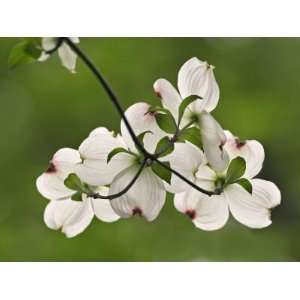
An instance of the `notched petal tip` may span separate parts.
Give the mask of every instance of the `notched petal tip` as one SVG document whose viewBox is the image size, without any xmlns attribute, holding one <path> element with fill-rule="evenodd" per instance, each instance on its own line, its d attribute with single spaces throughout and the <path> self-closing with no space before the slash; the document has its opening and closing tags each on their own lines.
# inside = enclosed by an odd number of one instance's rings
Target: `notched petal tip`
<svg viewBox="0 0 300 300">
<path fill-rule="evenodd" d="M 186 209 L 185 214 L 192 220 L 194 220 L 196 217 L 196 211 L 194 210 L 189 210 L 191 209 L 187 210 Z"/>
<path fill-rule="evenodd" d="M 142 210 L 138 207 L 136 207 L 132 210 L 132 214 L 133 216 L 137 215 L 141 217 L 143 216 Z"/>
<path fill-rule="evenodd" d="M 54 173 L 58 172 L 57 171 L 56 167 L 52 161 L 50 161 L 50 162 L 47 169 L 46 168 L 45 173 L 49 174 Z"/>
<path fill-rule="evenodd" d="M 246 145 L 246 141 L 240 140 L 237 138 L 235 140 L 235 144 L 238 149 L 240 149 L 244 146 Z"/>
</svg>

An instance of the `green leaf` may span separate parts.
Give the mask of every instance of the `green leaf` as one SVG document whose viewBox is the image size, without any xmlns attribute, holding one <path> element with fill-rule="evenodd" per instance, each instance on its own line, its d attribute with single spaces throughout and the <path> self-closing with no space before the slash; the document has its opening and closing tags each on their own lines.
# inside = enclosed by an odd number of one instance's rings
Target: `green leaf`
<svg viewBox="0 0 300 300">
<path fill-rule="evenodd" d="M 26 64 L 30 63 L 36 60 L 40 57 L 42 51 L 38 41 L 37 40 L 32 38 L 28 38 L 23 40 L 14 46 L 11 51 L 8 60 L 9 67 L 12 68 L 16 67 L 17 65 Z"/>
<path fill-rule="evenodd" d="M 162 157 L 166 155 L 171 153 L 174 149 L 174 144 L 170 141 L 169 137 L 165 136 L 167 137 L 163 137 L 158 143 L 155 151 L 155 155 L 156 154 L 162 153 L 158 156 L 161 157 Z"/>
<path fill-rule="evenodd" d="M 170 113 L 168 110 L 160 106 L 151 106 L 148 110 L 148 112 L 153 113 L 157 112 L 158 114 L 158 112 L 167 114 Z"/>
<path fill-rule="evenodd" d="M 195 95 L 192 95 L 188 97 L 183 100 L 180 104 L 178 114 L 178 124 L 180 124 L 182 118 L 187 107 L 188 106 L 193 102 L 198 99 L 203 99 L 199 96 Z"/>
<path fill-rule="evenodd" d="M 251 194 L 252 194 L 252 186 L 251 182 L 248 179 L 242 178 L 238 180 L 234 183 L 238 183 L 240 185 L 247 191 Z"/>
<path fill-rule="evenodd" d="M 202 149 L 202 145 L 201 134 L 200 129 L 196 127 L 189 127 L 191 128 L 187 128 L 182 131 L 178 138 L 178 142 L 183 142 L 188 141 L 190 142 L 199 148 Z"/>
<path fill-rule="evenodd" d="M 86 191 L 86 187 L 83 184 L 79 178 L 76 174 L 72 173 L 64 180 L 64 185 L 70 189 L 73 190 L 75 190 L 79 192 Z"/>
<path fill-rule="evenodd" d="M 151 165 L 151 167 L 153 172 L 163 180 L 170 184 L 172 174 L 171 172 L 155 162 Z M 169 162 L 162 162 L 166 165 L 170 166 Z"/>
<path fill-rule="evenodd" d="M 245 172 L 246 168 L 246 164 L 245 159 L 244 159 L 241 157 L 237 157 L 231 161 L 227 171 L 225 182 L 226 185 L 233 183 L 239 179 L 241 177 L 242 177 Z"/>
<path fill-rule="evenodd" d="M 145 131 L 139 134 L 137 137 L 140 143 L 144 146 L 143 139 L 144 141 L 144 136 L 149 133 L 152 134 L 153 134 L 153 132 L 149 130 Z"/>
<path fill-rule="evenodd" d="M 173 116 L 170 112 L 170 111 L 166 109 L 159 106 L 151 106 L 148 111 L 148 112 L 153 113 L 155 113 L 155 117 L 159 127 L 164 131 L 171 134 L 175 133 L 177 129 L 177 125 L 175 120 Z"/>
<path fill-rule="evenodd" d="M 82 201 L 82 193 L 78 192 L 76 193 L 73 195 L 72 195 L 71 199 L 75 201 Z"/>
<path fill-rule="evenodd" d="M 107 159 L 107 163 L 109 163 L 112 158 L 119 153 L 129 153 L 129 151 L 121 147 L 119 147 L 114 149 L 108 154 Z"/>
<path fill-rule="evenodd" d="M 162 130 L 167 133 L 172 134 L 173 134 L 176 132 L 177 128 L 176 123 L 173 117 L 170 113 L 159 113 L 155 115 L 156 121 L 161 130 Z"/>
</svg>

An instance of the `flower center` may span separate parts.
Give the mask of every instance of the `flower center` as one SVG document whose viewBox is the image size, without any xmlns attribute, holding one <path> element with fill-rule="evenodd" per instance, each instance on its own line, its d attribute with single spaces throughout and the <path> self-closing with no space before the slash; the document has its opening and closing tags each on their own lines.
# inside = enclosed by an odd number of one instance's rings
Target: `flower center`
<svg viewBox="0 0 300 300">
<path fill-rule="evenodd" d="M 225 178 L 223 177 L 217 177 L 217 179 L 215 181 L 215 192 L 218 194 L 220 194 L 223 190 L 225 183 Z"/>
</svg>

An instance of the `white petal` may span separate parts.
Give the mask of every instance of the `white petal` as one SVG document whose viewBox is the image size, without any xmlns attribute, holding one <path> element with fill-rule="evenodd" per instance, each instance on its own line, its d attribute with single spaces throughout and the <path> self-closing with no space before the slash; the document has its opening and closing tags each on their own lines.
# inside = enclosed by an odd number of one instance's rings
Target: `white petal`
<svg viewBox="0 0 300 300">
<path fill-rule="evenodd" d="M 226 200 L 223 195 L 214 195 L 210 197 L 199 192 L 194 189 L 190 189 L 188 192 L 175 195 L 174 199 L 174 203 L 177 210 L 185 214 L 191 218 L 195 226 L 203 230 L 211 231 L 212 230 L 216 230 L 222 228 L 226 223 L 228 219 L 229 215 L 228 205 Z"/>
<path fill-rule="evenodd" d="M 269 226 L 271 223 L 271 216 L 270 209 L 269 205 L 266 206 L 265 199 L 260 197 L 257 191 L 252 195 L 239 185 L 237 184 L 232 184 L 227 187 L 224 192 L 226 196 L 227 200 L 229 204 L 230 210 L 235 219 L 241 223 L 251 228 L 263 228 Z"/>
<path fill-rule="evenodd" d="M 65 173 L 73 173 L 76 165 L 77 164 L 81 162 L 81 158 L 79 153 L 77 150 L 70 148 L 63 148 L 59 150 L 54 154 L 54 155 L 51 162 L 53 163 L 57 171 Z"/>
<path fill-rule="evenodd" d="M 126 146 L 120 136 L 114 137 L 113 132 L 108 131 L 106 128 L 100 127 L 92 131 L 87 139 L 85 139 L 79 148 L 80 155 L 84 159 L 82 164 L 76 165 L 76 173 L 80 178 L 84 182 L 94 186 L 110 184 L 115 176 L 122 170 L 131 165 L 133 158 L 131 155 L 124 153 L 120 153 L 113 157 L 109 164 L 107 162 L 107 156 L 113 149 Z"/>
<path fill-rule="evenodd" d="M 163 107 L 169 110 L 172 114 L 176 121 L 178 120 L 178 112 L 179 106 L 182 100 L 178 92 L 177 91 L 170 82 L 165 79 L 158 79 L 154 84 L 153 88 L 154 88 L 155 93 L 158 95 L 162 102 Z"/>
<path fill-rule="evenodd" d="M 64 184 L 64 180 L 66 177 L 59 174 L 51 173 L 44 173 L 37 178 L 36 183 L 37 188 L 41 195 L 46 198 L 50 200 L 58 200 L 67 198 L 71 196 L 77 192 L 67 188 Z"/>
<path fill-rule="evenodd" d="M 280 204 L 281 200 L 281 193 L 277 186 L 272 182 L 260 179 L 252 179 L 251 182 L 253 190 L 252 195 L 255 200 L 253 201 L 257 201 L 260 204 L 264 206 L 266 208 L 272 208 Z"/>
<path fill-rule="evenodd" d="M 91 202 L 92 200 L 92 207 L 95 214 L 97 218 L 104 222 L 113 222 L 117 221 L 120 217 L 115 212 L 112 208 L 110 201 L 111 200 L 105 199 L 90 199 Z M 108 195 L 109 188 L 105 187 L 100 187 L 93 191 L 97 192 L 104 196 Z M 87 196 L 83 195 L 84 199 Z"/>
<path fill-rule="evenodd" d="M 238 138 L 232 135 L 230 131 L 225 131 L 226 137 L 226 142 L 224 148 L 229 155 L 230 159 L 232 159 L 239 156 L 244 158 L 246 162 L 246 169 L 245 173 L 243 177 L 250 179 L 254 177 L 259 173 L 262 168 L 265 156 L 264 149 L 262 145 L 258 141 L 254 140 L 247 140 L 244 142 L 239 142 Z"/>
<path fill-rule="evenodd" d="M 191 95 L 198 95 L 204 99 L 196 103 L 195 110 L 198 112 L 205 110 L 209 112 L 215 108 L 218 103 L 219 97 L 219 88 L 214 76 L 213 67 L 195 57 L 194 57 L 184 63 L 184 64 L 179 71 L 178 76 L 178 88 L 183 99 Z"/>
<path fill-rule="evenodd" d="M 58 50 L 58 54 L 60 58 L 62 65 L 72 72 L 73 73 L 75 73 L 76 62 L 77 56 L 69 46 L 65 43 L 63 43 L 59 48 Z"/>
<path fill-rule="evenodd" d="M 42 39 L 42 48 L 46 51 L 50 51 L 56 47 L 57 42 L 57 38 L 53 37 L 45 37 L 43 38 Z"/>
<path fill-rule="evenodd" d="M 70 37 L 70 39 L 73 43 L 78 44 L 80 41 L 81 40 L 77 37 Z"/>
<path fill-rule="evenodd" d="M 214 191 L 215 189 L 215 182 L 217 178 L 217 176 L 216 174 L 209 166 L 205 165 L 200 165 L 197 172 L 195 175 L 196 179 L 196 184 L 200 187 L 208 191 Z"/>
<path fill-rule="evenodd" d="M 109 131 L 105 127 L 101 127 L 93 130 L 87 138 L 80 144 L 79 150 L 80 156 L 84 159 L 106 160 L 109 153 L 114 149 L 120 147 L 125 147 L 125 143 L 121 141 L 120 137 L 114 137 L 114 133 Z"/>
<path fill-rule="evenodd" d="M 199 115 L 200 121 L 200 125 L 202 141 L 205 154 L 209 163 L 213 170 L 217 172 L 221 172 L 225 170 L 228 166 L 229 162 L 229 157 L 227 152 L 222 148 L 226 141 L 226 137 L 223 130 L 219 124 L 212 116 L 212 115 L 204 111 Z"/>
<path fill-rule="evenodd" d="M 50 55 L 43 51 L 42 52 L 39 58 L 38 59 L 39 62 L 43 62 L 47 60 L 50 56 Z"/>
<path fill-rule="evenodd" d="M 134 131 L 136 135 L 138 135 L 146 131 L 150 131 L 153 133 L 147 133 L 144 137 L 144 147 L 150 152 L 154 152 L 157 144 L 160 139 L 166 135 L 157 125 L 154 113 L 148 113 L 150 106 L 149 104 L 143 102 L 139 102 L 131 106 L 126 110 L 125 114 Z M 123 120 L 121 122 L 121 133 L 123 138 L 129 149 L 134 152 L 137 152 L 136 148 L 132 139 L 127 129 Z"/>
<path fill-rule="evenodd" d="M 205 163 L 205 158 L 203 152 L 198 148 L 192 144 L 188 142 L 184 143 L 175 143 L 173 152 L 163 158 L 163 161 L 167 161 L 170 162 L 170 166 L 188 179 L 193 182 L 195 181 L 195 174 L 201 164 Z M 179 193 L 190 189 L 190 186 L 177 176 L 172 174 L 170 186 L 166 184 L 167 190 L 172 193 Z"/>
<path fill-rule="evenodd" d="M 144 169 L 135 183 L 128 192 L 122 195 L 121 197 L 111 200 L 111 204 L 116 213 L 122 217 L 127 218 L 133 215 L 138 214 L 150 221 L 154 220 L 157 217 L 165 202 L 166 193 L 162 182 L 152 171 L 149 167 Z M 137 166 L 132 166 L 118 174 L 111 185 L 109 193 L 114 194 L 119 192 L 125 188 L 135 175 L 137 171 Z"/>
<path fill-rule="evenodd" d="M 111 160 L 108 164 L 106 160 L 93 160 L 87 159 L 81 164 L 77 165 L 76 169 L 76 173 L 82 181 L 86 183 L 94 186 L 111 184 L 112 180 L 121 170 L 123 170 L 132 164 L 134 160 L 134 156 L 124 153 L 119 153 L 111 159 Z"/>
<path fill-rule="evenodd" d="M 47 170 L 42 175 L 37 178 L 36 184 L 38 191 L 46 198 L 52 200 L 57 200 L 69 197 L 75 193 L 75 191 L 69 189 L 64 185 L 64 181 L 70 173 L 73 173 L 77 164 L 81 161 L 80 156 L 78 151 L 70 148 L 62 148 L 55 153 L 53 157 Z"/>
<path fill-rule="evenodd" d="M 57 201 L 51 201 L 47 206 L 44 213 L 44 220 L 47 226 L 52 229 L 56 230 L 60 230 L 68 237 L 73 237 L 84 231 L 93 219 L 93 212 L 90 201 L 75 201 L 68 199 L 67 200 Z"/>
</svg>

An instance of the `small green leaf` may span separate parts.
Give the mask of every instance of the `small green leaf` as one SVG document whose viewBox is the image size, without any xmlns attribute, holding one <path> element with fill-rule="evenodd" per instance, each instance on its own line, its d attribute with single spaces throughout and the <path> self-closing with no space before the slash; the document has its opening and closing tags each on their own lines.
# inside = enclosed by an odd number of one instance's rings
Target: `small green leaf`
<svg viewBox="0 0 300 300">
<path fill-rule="evenodd" d="M 233 183 L 239 179 L 241 177 L 242 177 L 245 172 L 246 168 L 246 164 L 245 159 L 244 159 L 241 157 L 237 157 L 231 161 L 227 171 L 226 177 L 225 181 L 226 185 Z"/>
<path fill-rule="evenodd" d="M 69 189 L 78 191 L 79 192 L 85 191 L 86 189 L 84 185 L 76 174 L 72 173 L 64 180 L 64 185 L 69 188 Z"/>
<path fill-rule="evenodd" d="M 178 142 L 183 142 L 188 141 L 190 142 L 199 148 L 202 149 L 202 145 L 201 134 L 200 129 L 196 127 L 189 127 L 191 128 L 187 128 L 182 131 L 178 138 Z"/>
<path fill-rule="evenodd" d="M 240 185 L 247 191 L 251 194 L 252 194 L 252 186 L 251 182 L 248 179 L 242 178 L 238 180 L 234 183 L 238 183 Z"/>
<path fill-rule="evenodd" d="M 173 117 L 170 113 L 159 113 L 155 115 L 156 121 L 161 130 L 162 130 L 167 133 L 172 134 L 173 134 L 176 132 L 177 128 L 176 123 Z"/>
<path fill-rule="evenodd" d="M 170 113 L 168 110 L 160 106 L 151 106 L 148 110 L 148 112 L 153 113 L 157 112 L 158 114 L 158 112 L 167 114 Z"/>
<path fill-rule="evenodd" d="M 183 100 L 180 104 L 178 114 L 178 124 L 180 124 L 182 118 L 187 107 L 193 102 L 198 99 L 203 99 L 199 96 L 195 95 L 192 95 L 188 97 Z"/>
<path fill-rule="evenodd" d="M 151 167 L 153 172 L 163 180 L 170 184 L 172 173 L 168 170 L 163 167 L 155 162 L 151 165 Z M 170 166 L 169 162 L 162 162 L 166 165 Z"/>
<path fill-rule="evenodd" d="M 42 51 L 39 43 L 37 39 L 31 38 L 26 38 L 14 46 L 11 51 L 9 56 L 8 63 L 11 68 L 18 66 L 16 65 L 26 64 L 30 63 L 36 60 L 40 57 Z"/>
<path fill-rule="evenodd" d="M 144 141 L 143 143 L 144 137 L 145 135 L 149 133 L 152 134 L 153 134 L 153 132 L 149 130 L 148 130 L 146 131 L 145 131 L 139 134 L 137 137 L 140 143 L 144 146 Z"/>
<path fill-rule="evenodd" d="M 159 157 L 162 157 L 166 155 L 171 153 L 174 149 L 174 144 L 170 141 L 169 137 L 165 136 L 167 137 L 162 138 L 158 143 L 155 152 L 155 154 L 160 154 Z"/>
<path fill-rule="evenodd" d="M 121 147 L 119 147 L 114 149 L 108 154 L 107 159 L 107 163 L 109 163 L 112 158 L 119 153 L 129 153 L 129 151 Z"/>
<path fill-rule="evenodd" d="M 78 192 L 76 193 L 73 195 L 72 195 L 71 199 L 75 201 L 82 201 L 82 193 Z"/>
</svg>

